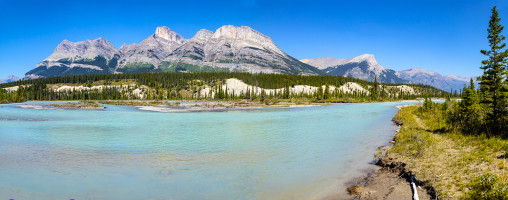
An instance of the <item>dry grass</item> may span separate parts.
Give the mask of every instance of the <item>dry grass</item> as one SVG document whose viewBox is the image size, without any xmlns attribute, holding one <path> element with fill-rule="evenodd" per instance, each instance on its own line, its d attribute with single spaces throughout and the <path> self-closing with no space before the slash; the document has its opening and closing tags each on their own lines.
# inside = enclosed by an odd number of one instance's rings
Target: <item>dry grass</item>
<svg viewBox="0 0 508 200">
<path fill-rule="evenodd" d="M 394 146 L 388 150 L 386 156 L 393 159 L 407 164 L 406 168 L 414 173 L 418 180 L 426 182 L 436 189 L 437 195 L 442 199 L 458 199 L 463 198 L 466 193 L 472 180 L 488 172 L 503 180 L 507 179 L 508 165 L 506 161 L 502 156 L 506 154 L 508 149 L 508 141 L 497 138 L 488 138 L 484 136 L 466 136 L 446 129 L 447 124 L 440 117 L 438 113 L 421 113 L 415 105 L 401 109 L 393 119 L 403 124 L 400 131 L 396 136 L 396 142 Z"/>
<path fill-rule="evenodd" d="M 358 185 L 353 185 L 355 186 L 348 187 L 347 190 L 350 195 L 356 196 L 360 196 L 362 193 L 364 188 L 362 187 L 364 186 Z"/>
</svg>

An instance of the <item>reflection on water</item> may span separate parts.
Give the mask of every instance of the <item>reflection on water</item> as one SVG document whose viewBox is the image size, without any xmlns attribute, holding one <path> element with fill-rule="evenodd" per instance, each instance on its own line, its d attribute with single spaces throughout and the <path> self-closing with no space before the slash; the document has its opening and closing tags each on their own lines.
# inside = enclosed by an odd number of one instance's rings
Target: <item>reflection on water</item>
<svg viewBox="0 0 508 200">
<path fill-rule="evenodd" d="M 0 104 L 0 198 L 31 199 L 186 199 L 312 199 L 344 194 L 344 182 L 358 175 L 367 168 L 377 147 L 385 144 L 393 135 L 393 126 L 390 121 L 396 110 L 394 106 L 401 103 L 379 103 L 375 104 L 344 104 L 320 107 L 248 112 L 162 113 L 141 111 L 125 106 L 108 106 L 104 111 L 76 110 L 35 110 Z M 34 102 L 39 105 L 52 102 Z"/>
</svg>

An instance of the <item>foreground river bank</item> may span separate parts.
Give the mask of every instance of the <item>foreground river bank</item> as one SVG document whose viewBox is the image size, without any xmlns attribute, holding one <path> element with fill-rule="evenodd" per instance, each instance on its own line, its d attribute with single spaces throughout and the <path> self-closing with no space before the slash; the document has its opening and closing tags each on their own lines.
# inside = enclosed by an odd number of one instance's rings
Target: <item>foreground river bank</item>
<svg viewBox="0 0 508 200">
<path fill-rule="evenodd" d="M 508 199 L 508 164 L 507 159 L 508 141 L 501 137 L 491 136 L 455 129 L 448 119 L 449 110 L 444 110 L 454 102 L 446 102 L 442 104 L 432 104 L 425 106 L 408 106 L 401 109 L 393 118 L 394 122 L 401 127 L 392 141 L 393 145 L 382 147 L 376 165 L 381 166 L 379 171 L 358 184 L 348 188 L 351 193 L 361 199 L 410 199 L 413 194 L 411 187 L 411 182 L 416 183 L 419 199 Z"/>
<path fill-rule="evenodd" d="M 18 104 L 0 105 L 0 168 L 4 173 L 0 174 L 0 198 L 26 198 L 51 199 L 60 198 L 119 199 L 166 199 L 170 197 L 176 199 L 314 199 L 346 197 L 346 182 L 352 178 L 360 176 L 367 170 L 375 168 L 371 163 L 377 147 L 388 144 L 394 134 L 395 129 L 390 120 L 396 112 L 396 105 L 409 104 L 407 102 L 391 103 L 339 104 L 325 106 L 279 109 L 235 110 L 230 112 L 166 113 L 144 111 L 130 106 L 107 105 L 103 110 L 41 110 L 20 108 Z M 26 102 L 25 104 L 44 106 L 57 102 Z"/>
</svg>

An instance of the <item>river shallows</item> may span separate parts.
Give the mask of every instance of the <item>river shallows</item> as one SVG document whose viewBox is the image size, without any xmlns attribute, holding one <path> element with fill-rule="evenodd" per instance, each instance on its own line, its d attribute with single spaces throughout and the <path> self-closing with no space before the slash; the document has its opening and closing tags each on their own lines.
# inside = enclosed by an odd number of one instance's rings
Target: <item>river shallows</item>
<svg viewBox="0 0 508 200">
<path fill-rule="evenodd" d="M 362 173 L 369 165 L 378 146 L 385 145 L 394 136 L 394 127 L 390 120 L 397 110 L 394 106 L 407 103 L 338 104 L 329 106 L 268 110 L 221 112 L 181 113 L 163 113 L 140 111 L 134 107 L 120 106 L 109 106 L 104 110 L 40 110 L 19 108 L 14 104 L 0 105 L 0 198 L 7 199 L 204 199 L 310 199 L 343 193 L 345 181 Z M 55 102 L 27 102 L 26 104 L 49 104 Z"/>
</svg>

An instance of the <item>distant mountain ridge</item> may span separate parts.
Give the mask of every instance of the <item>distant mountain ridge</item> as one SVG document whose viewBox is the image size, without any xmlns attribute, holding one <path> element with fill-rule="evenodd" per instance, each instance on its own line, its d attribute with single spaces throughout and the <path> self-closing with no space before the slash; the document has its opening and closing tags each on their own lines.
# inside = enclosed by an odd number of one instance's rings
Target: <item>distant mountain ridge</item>
<svg viewBox="0 0 508 200">
<path fill-rule="evenodd" d="M 156 32 L 138 44 L 123 45 L 118 50 L 104 38 L 77 42 L 73 43 L 66 40 L 62 41 L 55 49 L 54 53 L 44 60 L 36 65 L 36 68 L 26 73 L 24 78 L 35 78 L 68 75 L 105 73 L 168 72 L 185 71 L 189 72 L 206 71 L 238 71 L 258 73 L 323 74 L 320 70 L 299 61 L 280 50 L 270 38 L 249 27 L 244 26 L 238 27 L 230 25 L 220 27 L 214 32 L 202 29 L 196 33 L 194 37 L 186 39 L 165 26 L 157 27 Z"/>
<path fill-rule="evenodd" d="M 304 59 L 300 60 L 301 62 L 306 63 L 315 67 L 321 70 L 323 70 L 329 67 L 340 65 L 347 63 L 347 62 L 352 59 L 338 59 L 331 57 L 318 57 L 320 58 L 308 59 Z"/>
<path fill-rule="evenodd" d="M 326 58 L 306 59 L 300 61 L 314 66 L 328 74 L 332 75 L 357 78 L 369 81 L 374 81 L 374 79 L 377 75 L 377 81 L 385 83 L 407 83 L 408 81 L 402 79 L 397 76 L 395 71 L 384 67 L 378 64 L 373 55 L 369 54 L 365 54 L 351 59 L 335 59 L 330 57 Z"/>
<path fill-rule="evenodd" d="M 476 78 L 472 77 L 462 77 L 454 75 L 448 75 L 444 76 L 436 72 L 431 71 L 419 68 L 412 68 L 404 70 L 396 71 L 398 76 L 403 79 L 410 80 L 411 83 L 415 83 L 427 85 L 430 85 L 448 92 L 459 91 L 463 89 L 464 85 L 469 85 L 471 78 L 472 78 L 476 85 L 477 83 Z"/>
<path fill-rule="evenodd" d="M 337 59 L 330 57 L 323 57 L 312 59 L 303 59 L 302 62 L 312 65 L 330 75 L 349 76 L 369 81 L 373 81 L 376 74 L 379 82 L 390 83 L 408 83 L 429 85 L 448 92 L 449 91 L 461 90 L 465 84 L 469 85 L 470 78 L 451 75 L 444 76 L 436 72 L 423 69 L 409 69 L 398 71 L 391 70 L 383 67 L 378 64 L 373 55 L 369 54 L 365 54 L 351 59 Z"/>
<path fill-rule="evenodd" d="M 20 80 L 20 78 L 16 76 L 12 75 L 8 76 L 7 78 L 1 79 L 0 80 L 0 84 L 3 83 L 7 83 L 16 81 Z"/>
</svg>

